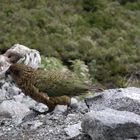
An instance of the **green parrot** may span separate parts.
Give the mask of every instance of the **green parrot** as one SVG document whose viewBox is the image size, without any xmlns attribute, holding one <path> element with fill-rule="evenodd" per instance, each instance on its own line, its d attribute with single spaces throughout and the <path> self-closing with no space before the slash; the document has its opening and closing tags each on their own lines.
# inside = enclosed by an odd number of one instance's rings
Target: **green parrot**
<svg viewBox="0 0 140 140">
<path fill-rule="evenodd" d="M 71 105 L 72 103 L 71 97 L 80 95 L 80 94 L 84 93 L 89 90 L 89 87 L 79 79 L 79 77 L 70 71 L 67 71 L 63 72 L 59 70 L 44 70 L 38 69 L 36 70 L 30 67 L 23 64 L 14 64 L 10 66 L 6 73 L 6 76 L 10 75 L 16 84 L 24 93 L 32 98 L 37 101 L 45 104 L 48 106 L 49 110 L 48 112 L 52 111 L 55 107 L 57 104 L 64 105 Z"/>
</svg>

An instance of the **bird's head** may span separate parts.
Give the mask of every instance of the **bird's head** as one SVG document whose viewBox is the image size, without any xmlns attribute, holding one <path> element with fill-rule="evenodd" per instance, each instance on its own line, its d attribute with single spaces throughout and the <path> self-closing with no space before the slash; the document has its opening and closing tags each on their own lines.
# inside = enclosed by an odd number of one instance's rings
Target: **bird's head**
<svg viewBox="0 0 140 140">
<path fill-rule="evenodd" d="M 26 65 L 22 64 L 12 64 L 6 72 L 5 75 L 6 79 L 8 76 L 8 78 L 14 80 L 12 81 L 18 82 L 22 80 L 27 78 L 28 79 L 33 77 L 33 74 L 35 70 L 32 68 Z"/>
</svg>

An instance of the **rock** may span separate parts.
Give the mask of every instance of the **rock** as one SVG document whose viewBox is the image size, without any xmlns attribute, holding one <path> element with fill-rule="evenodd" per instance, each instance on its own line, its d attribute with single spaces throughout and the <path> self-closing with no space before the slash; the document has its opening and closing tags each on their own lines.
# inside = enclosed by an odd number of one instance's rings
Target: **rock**
<svg viewBox="0 0 140 140">
<path fill-rule="evenodd" d="M 18 98 L 18 96 L 15 97 L 15 98 L 18 102 L 20 98 L 20 102 L 24 104 L 29 108 L 38 112 L 42 113 L 48 111 L 48 107 L 44 104 L 43 103 L 39 103 L 34 100 L 28 96 L 25 96 L 22 92 L 22 95 L 20 94 Z M 24 97 L 20 97 L 21 96 L 23 96 Z"/>
<path fill-rule="evenodd" d="M 17 86 L 16 88 L 15 84 L 4 80 L 0 80 L 0 87 L 1 85 L 0 92 L 0 102 L 2 102 L 4 100 L 8 100 L 14 98 L 12 97 L 18 95 L 22 92 L 21 91 Z"/>
<path fill-rule="evenodd" d="M 67 140 L 92 140 L 90 136 L 85 134 L 81 134 L 77 136 L 69 139 Z"/>
<path fill-rule="evenodd" d="M 84 101 L 80 101 L 79 103 L 78 101 L 78 106 L 76 110 L 77 110 L 81 113 L 84 114 L 88 112 L 89 110 L 89 109 L 85 103 Z"/>
<path fill-rule="evenodd" d="M 13 101 L 14 100 L 7 100 L 3 101 L 0 105 L 0 115 L 8 114 L 12 117 L 18 117 L 22 119 L 24 116 L 28 114 L 30 110 L 29 109 L 27 106 L 21 103 Z"/>
<path fill-rule="evenodd" d="M 17 102 L 22 102 L 24 97 L 24 96 L 21 92 L 21 94 L 13 96 L 14 100 Z M 26 105 L 27 105 L 27 104 L 26 103 Z"/>
<path fill-rule="evenodd" d="M 73 98 L 71 98 L 71 101 L 70 106 L 73 108 L 77 108 L 78 107 L 78 103 L 77 99 Z"/>
<path fill-rule="evenodd" d="M 92 111 L 86 114 L 85 118 L 83 119 L 82 126 L 83 131 L 87 134 L 90 135 L 93 140 L 117 140 L 132 139 L 139 138 L 140 136 L 140 116 L 136 114 L 130 112 L 124 111 L 119 111 L 107 108 L 107 109 L 99 111 Z"/>
<path fill-rule="evenodd" d="M 58 105 L 53 112 L 45 115 L 39 115 L 35 112 L 28 109 L 32 108 L 40 112 L 43 112 L 47 110 L 47 106 L 43 104 L 39 103 L 35 101 L 29 97 L 24 95 L 13 83 L 0 83 L 2 91 L 0 95 L 0 137 L 4 140 L 11 139 L 9 140 L 29 139 L 31 140 L 36 139 L 41 140 L 45 139 L 50 140 L 59 140 L 57 139 L 65 140 L 94 140 L 98 139 L 109 140 L 130 140 L 138 139 L 139 125 L 139 116 L 140 112 L 139 107 L 140 100 L 139 102 L 140 88 L 131 88 L 106 90 L 105 92 L 99 93 L 93 97 L 86 99 L 87 106 L 84 101 L 78 101 L 78 108 L 70 109 L 66 115 L 67 107 L 68 106 Z M 8 114 L 4 114 L 1 108 L 4 108 Z M 84 114 L 90 111 L 89 115 Z M 11 87 L 15 89 L 12 92 Z M 80 125 L 82 121 L 82 123 L 82 129 Z M 7 87 L 9 88 L 7 91 Z M 89 107 L 88 109 L 87 104 Z"/>
<path fill-rule="evenodd" d="M 28 122 L 24 123 L 23 128 L 25 129 L 29 129 L 34 130 L 41 126 L 43 123 L 38 120 L 34 121 L 26 121 Z"/>
<path fill-rule="evenodd" d="M 35 69 L 38 69 L 36 68 L 40 67 L 41 63 L 41 57 L 39 51 L 35 50 L 36 49 L 31 49 L 23 45 L 19 44 L 14 44 L 11 48 L 6 51 L 4 55 L 7 56 L 8 56 L 8 54 L 12 52 L 13 54 L 13 51 L 16 55 L 16 53 L 24 57 L 19 60 L 18 59 L 18 63 L 20 63 L 24 62 L 24 64 L 30 66 Z"/>
<path fill-rule="evenodd" d="M 64 129 L 66 133 L 69 137 L 70 138 L 76 137 L 76 136 L 80 135 L 81 131 L 80 133 L 81 129 L 81 122 L 73 125 L 70 125 L 66 128 Z"/>
<path fill-rule="evenodd" d="M 54 110 L 55 115 L 57 113 L 63 113 L 67 111 L 67 105 L 57 105 Z"/>
<path fill-rule="evenodd" d="M 5 91 L 1 89 L 0 90 L 0 102 L 1 102 L 6 99 L 6 91 Z"/>
<path fill-rule="evenodd" d="M 92 97 L 87 98 L 85 101 L 88 107 L 90 108 L 91 112 L 85 118 L 89 119 L 88 120 L 88 121 L 83 120 L 82 127 L 86 134 L 89 134 L 92 138 L 93 139 L 113 140 L 117 140 L 132 139 L 139 137 L 140 133 L 140 105 L 140 88 L 130 87 L 129 88 L 125 88 L 105 90 L 104 92 L 100 93 L 97 94 Z M 86 122 L 89 123 L 89 124 L 84 123 Z"/>
<path fill-rule="evenodd" d="M 0 80 L 0 90 L 2 88 L 5 82 L 4 80 Z"/>
<path fill-rule="evenodd" d="M 11 117 L 14 124 L 18 125 L 18 124 L 22 123 L 22 119 L 27 115 L 31 112 L 30 111 L 28 107 L 26 105 L 19 102 L 17 102 L 13 100 L 7 100 L 3 101 L 0 105 L 0 116 L 9 117 Z"/>
<path fill-rule="evenodd" d="M 126 88 L 105 90 L 104 92 L 94 96 L 86 99 L 86 103 L 90 108 L 92 110 L 96 111 L 105 109 L 106 107 L 122 111 L 128 111 L 133 112 L 139 115 L 140 115 L 140 90 L 139 88 L 129 87 L 131 88 Z"/>
<path fill-rule="evenodd" d="M 23 95 L 22 103 L 26 105 L 27 106 L 29 107 L 27 108 L 34 108 L 38 103 L 34 100 L 28 96 Z"/>
<path fill-rule="evenodd" d="M 6 78 L 5 77 L 5 73 L 8 68 L 9 68 L 10 64 L 8 61 L 8 58 L 5 56 L 4 55 L 0 55 L 0 79 Z"/>
<path fill-rule="evenodd" d="M 36 104 L 32 107 L 30 108 L 37 111 L 41 113 L 43 113 L 47 111 L 48 111 L 48 107 L 44 104 L 42 103 L 38 103 Z"/>
</svg>

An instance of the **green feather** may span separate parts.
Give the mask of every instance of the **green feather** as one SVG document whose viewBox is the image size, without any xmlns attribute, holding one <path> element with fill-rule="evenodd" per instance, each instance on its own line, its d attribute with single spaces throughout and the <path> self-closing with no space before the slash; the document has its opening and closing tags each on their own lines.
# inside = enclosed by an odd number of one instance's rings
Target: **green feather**
<svg viewBox="0 0 140 140">
<path fill-rule="evenodd" d="M 47 96 L 64 96 L 62 95 L 74 96 L 79 95 L 83 93 L 88 90 L 88 88 L 76 75 L 69 71 L 61 72 L 63 71 L 57 70 L 45 70 L 47 71 L 42 70 L 38 70 L 37 69 L 36 74 L 34 81 L 34 86 L 38 88 L 40 91 L 45 92 L 49 95 Z"/>
</svg>

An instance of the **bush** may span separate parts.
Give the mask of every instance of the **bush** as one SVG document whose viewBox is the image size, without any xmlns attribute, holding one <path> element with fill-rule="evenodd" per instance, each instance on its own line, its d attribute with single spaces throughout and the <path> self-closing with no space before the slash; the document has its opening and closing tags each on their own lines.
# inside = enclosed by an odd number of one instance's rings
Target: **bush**
<svg viewBox="0 0 140 140">
<path fill-rule="evenodd" d="M 0 51 L 3 52 L 14 44 L 19 43 L 35 49 L 39 50 L 44 57 L 48 56 L 47 60 L 43 58 L 43 62 L 47 61 L 43 67 L 49 68 L 52 65 L 59 68 L 64 68 L 63 64 L 70 68 L 73 66 L 74 70 L 76 65 L 83 65 L 88 66 L 90 75 L 89 77 L 95 82 L 99 82 L 108 87 L 124 87 L 133 73 L 137 73 L 140 68 L 140 50 L 140 44 L 139 40 L 140 32 L 140 2 L 136 0 L 132 3 L 131 1 L 109 0 L 81 0 L 83 1 L 73 0 L 65 1 L 55 0 L 49 1 L 39 0 L 19 1 L 13 0 L 8 2 L 0 1 L 0 9 L 1 7 L 0 16 L 1 21 L 0 24 Z M 75 72 L 80 71 L 80 66 Z M 135 85 L 135 79 L 132 85 Z"/>
</svg>

